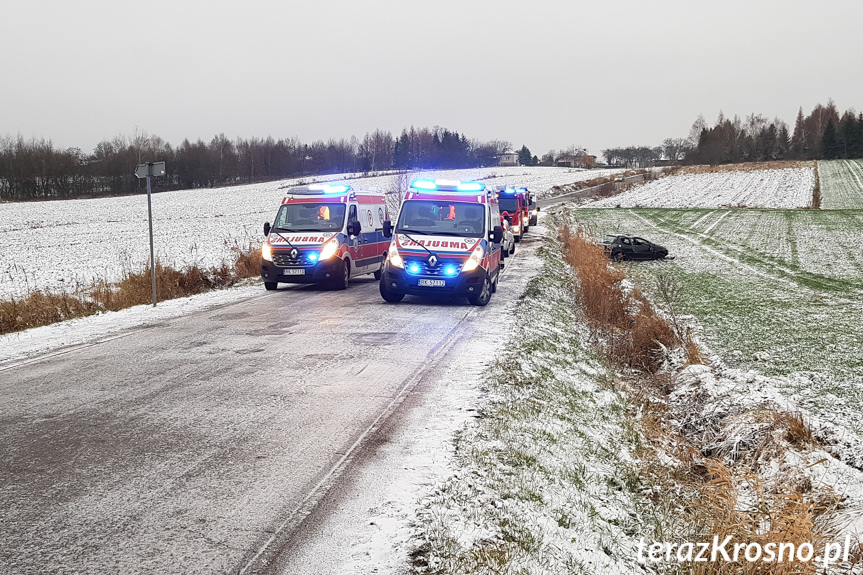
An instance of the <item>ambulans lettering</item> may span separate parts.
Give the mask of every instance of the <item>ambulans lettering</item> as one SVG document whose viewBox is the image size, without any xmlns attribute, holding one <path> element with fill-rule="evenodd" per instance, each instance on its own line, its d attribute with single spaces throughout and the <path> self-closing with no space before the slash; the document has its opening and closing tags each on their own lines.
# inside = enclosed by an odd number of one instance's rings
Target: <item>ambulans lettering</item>
<svg viewBox="0 0 863 575">
<path fill-rule="evenodd" d="M 269 243 L 273 245 L 293 243 L 302 244 L 322 244 L 329 240 L 332 236 L 329 237 L 317 235 L 307 235 L 289 234 L 282 238 L 281 235 L 271 235 L 269 238 Z"/>
<path fill-rule="evenodd" d="M 405 236 L 399 236 L 399 243 L 404 247 L 409 247 L 412 245 L 420 245 L 429 248 L 445 249 L 465 251 L 472 249 L 473 248 L 463 241 L 457 241 L 434 239 L 422 239 L 418 238 L 415 240 L 408 238 Z"/>
</svg>

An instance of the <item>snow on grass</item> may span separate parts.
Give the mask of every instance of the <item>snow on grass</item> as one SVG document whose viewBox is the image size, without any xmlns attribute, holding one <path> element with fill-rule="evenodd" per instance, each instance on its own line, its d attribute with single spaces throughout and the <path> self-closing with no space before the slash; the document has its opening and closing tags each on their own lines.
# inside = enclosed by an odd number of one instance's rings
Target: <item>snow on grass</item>
<svg viewBox="0 0 863 575">
<path fill-rule="evenodd" d="M 702 343 L 715 352 L 713 364 L 718 367 L 723 401 L 757 402 L 749 396 L 756 384 L 801 413 L 829 452 L 846 464 L 863 470 L 863 425 L 859 418 L 863 405 L 863 312 L 859 286 L 863 284 L 863 262 L 857 258 L 847 261 L 833 273 L 823 264 L 817 274 L 807 272 L 793 261 L 803 261 L 816 244 L 810 236 L 833 237 L 818 230 L 836 227 L 859 230 L 859 213 L 839 212 L 736 210 L 713 226 L 722 214 L 701 210 L 575 210 L 574 217 L 597 233 L 622 226 L 668 247 L 674 261 L 629 263 L 623 265 L 646 295 L 655 291 L 657 274 L 667 274 L 684 287 L 677 312 L 687 314 L 698 330 Z"/>
<path fill-rule="evenodd" d="M 149 260 L 149 244 L 146 194 L 133 196 L 46 202 L 0 203 L 0 300 L 23 296 L 32 291 L 72 292 L 97 280 L 118 281 L 128 272 L 143 270 Z M 599 172 L 558 168 L 521 167 L 495 167 L 476 169 L 377 175 L 360 179 L 361 174 L 340 174 L 213 189 L 199 189 L 153 194 L 154 244 L 157 257 L 162 264 L 178 268 L 191 265 L 207 268 L 231 261 L 235 249 L 261 244 L 263 222 L 272 220 L 286 189 L 291 186 L 318 181 L 348 181 L 357 188 L 378 189 L 389 192 L 417 177 L 445 179 L 481 179 L 490 185 L 522 185 L 538 191 L 596 176 Z"/>
<path fill-rule="evenodd" d="M 573 275 L 563 262 L 557 242 L 547 237 L 541 251 L 543 271 L 530 283 L 514 313 L 512 337 L 484 380 L 490 395 L 481 409 L 483 416 L 459 434 L 453 475 L 423 501 L 419 513 L 420 545 L 412 555 L 420 573 L 540 573 L 547 574 L 643 572 L 637 561 L 637 539 L 654 528 L 639 510 L 637 463 L 631 455 L 639 439 L 627 420 L 623 398 L 601 382 L 605 371 L 587 347 L 587 335 L 573 308 Z"/>
<path fill-rule="evenodd" d="M 628 190 L 618 195 L 593 202 L 589 207 L 639 207 L 694 208 L 743 207 L 778 208 L 798 208 L 811 206 L 814 186 L 814 170 L 807 168 L 790 168 L 747 171 L 725 171 L 682 174 L 665 177 Z"/>
<path fill-rule="evenodd" d="M 857 159 L 855 160 L 835 160 L 818 162 L 818 167 L 821 195 L 821 209 L 863 209 L 863 160 Z"/>
</svg>

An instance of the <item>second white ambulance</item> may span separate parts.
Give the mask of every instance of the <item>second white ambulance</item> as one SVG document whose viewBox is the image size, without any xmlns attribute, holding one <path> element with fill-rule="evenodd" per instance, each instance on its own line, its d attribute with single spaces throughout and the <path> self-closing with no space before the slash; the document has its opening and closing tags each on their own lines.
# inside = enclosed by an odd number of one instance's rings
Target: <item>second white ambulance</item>
<svg viewBox="0 0 863 575">
<path fill-rule="evenodd" d="M 400 302 L 406 294 L 454 297 L 467 297 L 472 305 L 485 306 L 496 290 L 501 270 L 501 243 L 503 231 L 500 224 L 500 215 L 495 191 L 478 182 L 457 182 L 437 180 L 415 180 L 403 199 L 395 227 L 388 221 L 384 222 L 383 233 L 385 237 L 392 237 L 380 282 L 380 294 L 386 302 Z"/>
</svg>

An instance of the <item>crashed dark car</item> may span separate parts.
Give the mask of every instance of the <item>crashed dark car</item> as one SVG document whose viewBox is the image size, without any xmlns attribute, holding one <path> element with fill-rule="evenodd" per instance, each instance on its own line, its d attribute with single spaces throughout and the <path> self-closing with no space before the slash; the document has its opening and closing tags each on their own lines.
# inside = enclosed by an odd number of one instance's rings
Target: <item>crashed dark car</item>
<svg viewBox="0 0 863 575">
<path fill-rule="evenodd" d="M 599 244 L 603 247 L 610 258 L 615 261 L 634 260 L 650 260 L 663 259 L 668 256 L 668 250 L 664 247 L 639 237 L 623 234 L 609 234 L 604 237 L 603 241 Z"/>
</svg>

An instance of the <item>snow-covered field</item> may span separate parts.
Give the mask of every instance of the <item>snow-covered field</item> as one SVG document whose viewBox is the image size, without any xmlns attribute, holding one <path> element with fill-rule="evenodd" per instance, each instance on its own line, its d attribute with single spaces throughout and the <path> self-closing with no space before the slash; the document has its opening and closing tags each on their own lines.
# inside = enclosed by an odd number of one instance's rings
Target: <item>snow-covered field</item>
<svg viewBox="0 0 863 575">
<path fill-rule="evenodd" d="M 638 207 L 693 208 L 744 207 L 755 208 L 799 208 L 811 206 L 815 179 L 813 169 L 801 168 L 749 171 L 722 171 L 703 173 L 674 175 L 649 182 L 642 186 L 635 187 L 618 195 L 593 202 L 590 207 Z"/>
<path fill-rule="evenodd" d="M 123 197 L 45 202 L 0 203 L 0 300 L 23 296 L 33 290 L 72 292 L 97 280 L 116 282 L 128 272 L 142 270 L 149 259 L 147 199 L 145 195 Z M 417 177 L 469 180 L 481 179 L 490 185 L 520 185 L 543 193 L 555 185 L 563 185 L 603 175 L 610 170 L 577 170 L 564 168 L 514 167 L 412 173 L 401 176 L 390 174 L 358 179 L 359 174 L 345 174 L 212 189 L 201 189 L 160 193 L 153 195 L 154 244 L 157 257 L 162 264 L 180 268 L 191 264 L 206 268 L 231 261 L 235 249 L 257 245 L 263 240 L 262 223 L 271 220 L 287 187 L 315 181 L 348 180 L 353 186 L 392 192 Z"/>
<path fill-rule="evenodd" d="M 473 382 L 485 393 L 482 416 L 460 428 L 456 451 L 444 457 L 431 453 L 407 465 L 437 471 L 429 474 L 404 473 L 385 491 L 375 494 L 383 503 L 358 516 L 368 537 L 352 545 L 346 573 L 375 572 L 393 575 L 408 572 L 408 552 L 447 572 L 484 572 L 482 562 L 505 561 L 501 572 L 569 573 L 576 572 L 632 573 L 646 568 L 634 561 L 638 539 L 651 534 L 658 520 L 626 483 L 637 480 L 638 464 L 631 455 L 635 444 L 623 400 L 602 383 L 612 377 L 596 359 L 572 307 L 571 287 L 551 233 L 542 252 L 524 252 L 542 272 L 506 310 L 512 320 L 511 343 L 497 355 L 487 380 Z M 674 181 L 661 192 L 655 187 L 663 179 L 605 201 L 613 206 L 646 188 L 657 196 L 631 205 L 647 206 L 647 200 L 682 209 L 595 209 L 601 202 L 542 211 L 541 223 L 558 209 L 595 232 L 630 231 L 667 246 L 676 260 L 622 265 L 637 286 L 650 297 L 658 274 L 668 274 L 683 286 L 678 309 L 702 343 L 712 365 L 689 367 L 682 375 L 678 396 L 703 394 L 703 416 L 755 409 L 769 401 L 803 417 L 821 444 L 799 460 L 792 458 L 775 466 L 804 468 L 819 488 L 829 484 L 844 495 L 845 531 L 860 536 L 863 454 L 863 364 L 858 350 L 863 349 L 863 262 L 854 241 L 863 225 L 863 211 L 747 210 L 735 206 L 792 208 L 811 199 L 811 171 L 798 169 L 726 174 Z M 56 253 L 77 263 L 69 268 L 58 258 L 49 265 L 106 279 L 146 260 L 146 197 L 31 204 L 0 204 L 0 299 L 21 290 L 19 268 Z M 297 181 L 155 195 L 158 252 L 166 263 L 221 263 L 235 244 L 260 240 L 261 223 L 270 218 L 285 188 Z M 0 362 L 99 337 L 153 320 L 150 307 L 141 307 L 0 337 Z M 410 176 L 461 179 L 487 178 L 489 185 L 525 185 L 537 191 L 602 174 L 545 168 L 494 168 Z M 156 313 L 179 314 L 236 298 L 254 297 L 256 285 L 167 303 Z M 390 191 L 400 176 L 386 175 L 352 183 Z M 29 288 L 63 288 L 28 267 Z M 73 213 L 68 229 L 75 245 L 51 234 L 63 230 L 56 212 Z M 439 447 L 453 444 L 437 435 L 424 440 Z M 108 236 L 111 248 L 90 244 Z M 38 238 L 39 251 L 23 245 Z M 453 433 L 450 425 L 432 435 Z"/>
<path fill-rule="evenodd" d="M 818 164 L 821 192 L 821 209 L 863 209 L 863 160 L 843 160 L 821 161 Z"/>
</svg>

